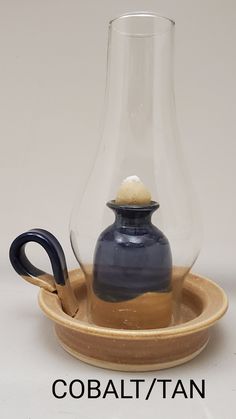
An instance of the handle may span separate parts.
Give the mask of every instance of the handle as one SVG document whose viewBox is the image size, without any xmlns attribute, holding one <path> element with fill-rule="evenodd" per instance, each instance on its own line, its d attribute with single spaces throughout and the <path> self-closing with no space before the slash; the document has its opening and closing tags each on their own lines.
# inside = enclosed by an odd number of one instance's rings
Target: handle
<svg viewBox="0 0 236 419">
<path fill-rule="evenodd" d="M 18 236 L 11 244 L 9 255 L 11 263 L 18 274 L 22 276 L 25 280 L 46 290 L 52 292 L 56 291 L 61 301 L 62 307 L 67 314 L 74 316 L 78 310 L 78 303 L 70 284 L 69 279 L 64 252 L 59 242 L 54 235 L 47 231 L 42 229 L 32 229 Z M 41 245 L 46 251 L 49 257 L 52 266 L 53 276 L 37 268 L 30 262 L 25 253 L 25 245 L 30 242 L 35 242 Z"/>
</svg>

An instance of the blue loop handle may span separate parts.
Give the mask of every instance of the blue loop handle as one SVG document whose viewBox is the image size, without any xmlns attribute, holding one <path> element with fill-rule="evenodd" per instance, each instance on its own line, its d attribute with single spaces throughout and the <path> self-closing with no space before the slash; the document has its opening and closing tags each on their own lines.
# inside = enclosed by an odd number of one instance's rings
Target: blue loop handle
<svg viewBox="0 0 236 419">
<path fill-rule="evenodd" d="M 27 279 L 27 277 L 40 278 L 44 278 L 46 282 L 43 287 L 51 291 L 53 286 L 52 281 L 52 276 L 37 268 L 30 262 L 25 253 L 25 245 L 30 242 L 35 242 L 41 245 L 46 250 L 51 262 L 54 279 L 56 284 L 61 286 L 65 285 L 68 280 L 68 272 L 64 252 L 59 242 L 56 237 L 46 230 L 36 228 L 38 229 L 32 229 L 18 236 L 11 245 L 9 254 L 11 263 L 17 273 Z M 51 284 L 48 286 L 48 281 Z"/>
<path fill-rule="evenodd" d="M 64 311 L 71 316 L 75 316 L 78 310 L 78 301 L 70 284 L 64 252 L 58 240 L 49 232 L 43 229 L 36 228 L 28 231 L 18 236 L 11 244 L 9 255 L 11 263 L 17 273 L 29 282 L 39 286 L 51 292 L 56 291 L 61 302 Z M 30 242 L 35 242 L 41 245 L 46 251 L 50 259 L 53 273 L 53 276 L 48 274 L 34 266 L 28 259 L 25 253 L 25 245 Z"/>
</svg>

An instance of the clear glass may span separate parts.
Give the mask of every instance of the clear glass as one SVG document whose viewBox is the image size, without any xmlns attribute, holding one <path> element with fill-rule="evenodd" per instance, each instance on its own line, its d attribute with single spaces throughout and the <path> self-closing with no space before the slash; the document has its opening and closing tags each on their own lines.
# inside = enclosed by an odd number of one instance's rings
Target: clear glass
<svg viewBox="0 0 236 419">
<path fill-rule="evenodd" d="M 114 222 L 114 215 L 106 203 L 114 199 L 121 182 L 130 175 L 138 175 L 151 192 L 153 200 L 157 201 L 161 207 L 152 215 L 152 223 L 160 229 L 168 239 L 171 248 L 173 269 L 172 273 L 173 311 L 172 322 L 180 321 L 179 315 L 180 299 L 183 280 L 197 258 L 200 249 L 201 233 L 194 195 L 189 178 L 185 168 L 178 138 L 173 83 L 173 51 L 174 21 L 151 13 L 138 13 L 120 16 L 109 23 L 109 33 L 106 90 L 103 128 L 101 142 L 94 166 L 82 197 L 78 197 L 71 218 L 70 235 L 73 251 L 87 279 L 90 295 L 94 294 L 92 285 L 94 255 L 98 238 L 102 231 Z M 93 298 L 89 309 L 93 312 Z"/>
</svg>

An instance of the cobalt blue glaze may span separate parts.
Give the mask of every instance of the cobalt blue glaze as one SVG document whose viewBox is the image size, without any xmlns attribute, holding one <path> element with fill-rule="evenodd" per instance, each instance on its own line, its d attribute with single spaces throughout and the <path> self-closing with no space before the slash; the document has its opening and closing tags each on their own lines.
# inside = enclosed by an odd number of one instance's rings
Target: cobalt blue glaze
<svg viewBox="0 0 236 419">
<path fill-rule="evenodd" d="M 25 251 L 25 245 L 29 242 L 35 242 L 41 245 L 46 251 L 51 261 L 52 269 L 56 284 L 60 285 L 64 285 L 68 279 L 68 274 L 65 257 L 63 250 L 60 244 L 56 238 L 49 232 L 45 230 L 41 229 L 32 229 L 20 235 L 15 239 L 11 245 L 9 255 L 11 263 L 17 273 L 21 275 L 28 276 L 38 277 L 45 274 L 45 272 L 33 266 L 26 256 Z"/>
<path fill-rule="evenodd" d="M 158 228 L 152 224 L 151 219 L 152 214 L 159 206 L 158 202 L 153 201 L 148 205 L 141 206 L 119 205 L 112 201 L 108 201 L 107 206 L 113 210 L 115 214 L 115 222 L 103 231 L 99 237 L 97 243 L 94 256 L 93 289 L 96 295 L 103 300 L 112 302 L 128 300 L 134 298 L 147 292 L 170 292 L 171 286 L 172 260 L 170 246 L 168 240 Z"/>
</svg>

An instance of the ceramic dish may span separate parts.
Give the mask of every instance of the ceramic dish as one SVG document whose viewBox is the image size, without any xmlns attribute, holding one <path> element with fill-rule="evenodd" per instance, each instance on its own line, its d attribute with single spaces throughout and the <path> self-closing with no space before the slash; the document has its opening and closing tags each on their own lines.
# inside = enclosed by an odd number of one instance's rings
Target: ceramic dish
<svg viewBox="0 0 236 419">
<path fill-rule="evenodd" d="M 142 371 L 157 370 L 172 367 L 187 362 L 199 354 L 206 346 L 209 340 L 211 327 L 221 318 L 227 309 L 228 302 L 224 291 L 213 281 L 195 274 L 189 273 L 184 283 L 183 298 L 181 309 L 181 324 L 159 329 L 137 330 L 129 330 L 113 329 L 94 325 L 89 320 L 87 314 L 87 296 L 86 287 L 83 276 L 80 270 L 70 271 L 70 280 L 79 301 L 79 310 L 75 318 L 68 316 L 62 309 L 58 296 L 44 289 L 40 289 L 39 300 L 40 307 L 48 318 L 53 321 L 57 337 L 62 347 L 73 356 L 87 363 L 104 368 L 123 371 Z"/>
</svg>

